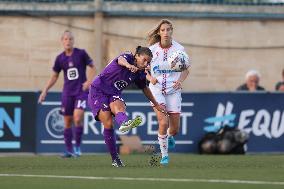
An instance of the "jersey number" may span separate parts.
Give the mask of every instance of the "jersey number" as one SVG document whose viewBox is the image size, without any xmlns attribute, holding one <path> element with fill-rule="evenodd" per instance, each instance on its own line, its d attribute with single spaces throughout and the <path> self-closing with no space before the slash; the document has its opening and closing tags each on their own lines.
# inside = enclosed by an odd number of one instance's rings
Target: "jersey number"
<svg viewBox="0 0 284 189">
<path fill-rule="evenodd" d="M 86 107 L 86 100 L 78 100 L 77 104 L 77 108 L 81 108 L 85 109 Z"/>
</svg>

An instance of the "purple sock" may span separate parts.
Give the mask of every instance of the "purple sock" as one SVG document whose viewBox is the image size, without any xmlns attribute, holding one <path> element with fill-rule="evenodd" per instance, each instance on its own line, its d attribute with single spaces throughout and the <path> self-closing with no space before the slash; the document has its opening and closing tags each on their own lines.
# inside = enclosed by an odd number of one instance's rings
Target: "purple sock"
<svg viewBox="0 0 284 189">
<path fill-rule="evenodd" d="M 72 128 L 65 128 L 64 131 L 64 140 L 67 152 L 69 152 L 73 153 L 72 139 L 73 137 Z"/>
<path fill-rule="evenodd" d="M 80 147 L 82 139 L 83 130 L 83 126 L 76 126 L 75 129 L 75 143 L 76 147 Z"/>
<path fill-rule="evenodd" d="M 119 112 L 115 115 L 115 119 L 119 126 L 124 122 L 128 120 L 128 119 L 127 115 L 123 112 Z"/>
<path fill-rule="evenodd" d="M 115 135 L 114 133 L 114 129 L 110 129 L 104 128 L 104 136 L 105 142 L 111 155 L 113 161 L 117 156 L 116 141 Z"/>
</svg>

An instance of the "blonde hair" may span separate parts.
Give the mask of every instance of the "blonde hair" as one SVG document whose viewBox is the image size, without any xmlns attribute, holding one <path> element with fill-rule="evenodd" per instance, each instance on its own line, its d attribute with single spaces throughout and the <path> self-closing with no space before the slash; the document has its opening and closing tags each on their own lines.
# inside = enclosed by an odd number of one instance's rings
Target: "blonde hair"
<svg viewBox="0 0 284 189">
<path fill-rule="evenodd" d="M 152 45 L 160 41 L 161 39 L 160 35 L 158 34 L 161 27 L 161 25 L 166 24 L 170 25 L 170 26 L 173 31 L 173 27 L 172 22 L 166 19 L 162 19 L 155 28 L 150 31 L 147 36 L 147 41 L 149 45 Z"/>
</svg>

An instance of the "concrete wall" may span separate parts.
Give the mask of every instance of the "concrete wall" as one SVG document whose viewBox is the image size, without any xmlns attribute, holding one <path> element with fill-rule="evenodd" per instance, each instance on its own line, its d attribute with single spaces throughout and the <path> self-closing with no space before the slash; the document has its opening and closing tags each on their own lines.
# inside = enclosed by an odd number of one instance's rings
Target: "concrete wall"
<svg viewBox="0 0 284 189">
<path fill-rule="evenodd" d="M 284 26 L 284 21 L 280 20 L 269 20 L 263 21 L 257 20 L 189 19 L 168 18 L 174 22 L 174 38 L 183 44 L 193 60 L 192 65 L 191 74 L 184 84 L 184 90 L 189 91 L 222 91 L 235 90 L 236 87 L 243 82 L 246 71 L 252 68 L 258 69 L 262 73 L 261 85 L 269 90 L 273 90 L 276 82 L 281 79 L 281 71 L 284 67 L 284 40 L 283 36 Z M 0 16 L 0 90 L 40 90 L 48 80 L 55 57 L 62 51 L 60 40 L 60 36 L 65 29 L 69 29 L 73 31 L 75 35 L 75 42 L 76 46 L 86 49 L 94 59 L 96 44 L 93 30 L 96 26 L 93 17 L 67 16 L 69 17 L 35 17 L 13 16 Z M 146 45 L 145 37 L 147 33 L 161 18 L 143 17 L 106 17 L 103 22 L 103 63 L 106 64 L 119 53 L 125 50 L 134 50 L 137 45 Z M 60 90 L 64 80 L 60 78 L 53 90 Z"/>
<path fill-rule="evenodd" d="M 61 45 L 60 38 L 65 29 L 69 29 L 73 31 L 75 35 L 75 45 L 81 48 L 85 48 L 89 53 L 93 57 L 95 44 L 93 35 L 93 18 L 81 17 L 76 18 L 72 17 L 53 17 L 52 19 L 31 17 L 14 17 L 2 16 L 0 19 L 0 70 L 0 90 L 41 90 L 51 75 L 52 68 L 55 58 L 63 49 Z M 63 83 L 63 78 L 61 73 L 61 77 L 53 89 L 60 90 Z M 78 26 L 86 29 L 78 29 L 70 28 L 69 25 Z"/>
</svg>

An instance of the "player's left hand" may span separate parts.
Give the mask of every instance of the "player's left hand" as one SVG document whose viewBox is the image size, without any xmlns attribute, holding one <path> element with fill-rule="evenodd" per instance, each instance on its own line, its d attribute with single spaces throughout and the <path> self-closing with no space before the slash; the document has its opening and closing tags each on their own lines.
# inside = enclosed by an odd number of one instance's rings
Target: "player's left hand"
<svg viewBox="0 0 284 189">
<path fill-rule="evenodd" d="M 173 88 L 177 90 L 177 89 L 181 89 L 182 87 L 182 83 L 181 82 L 177 80 L 177 81 L 172 82 L 174 83 Z"/>
<path fill-rule="evenodd" d="M 92 82 L 86 81 L 85 81 L 82 86 L 82 90 L 85 91 L 87 91 L 88 90 L 91 83 Z"/>
</svg>

